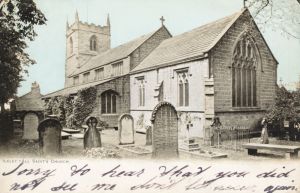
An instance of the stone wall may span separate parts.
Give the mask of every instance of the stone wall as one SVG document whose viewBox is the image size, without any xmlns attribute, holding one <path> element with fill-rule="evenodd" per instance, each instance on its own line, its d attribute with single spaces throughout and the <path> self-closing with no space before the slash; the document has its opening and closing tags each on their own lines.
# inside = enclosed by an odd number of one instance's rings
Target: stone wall
<svg viewBox="0 0 300 193">
<path fill-rule="evenodd" d="M 215 115 L 220 117 L 222 122 L 231 122 L 231 124 L 241 125 L 249 127 L 254 122 L 256 122 L 259 117 L 263 116 L 263 112 L 274 103 L 277 75 L 277 63 L 262 36 L 254 24 L 250 31 L 257 45 L 257 47 L 260 53 L 261 66 L 257 67 L 257 107 L 243 108 L 232 107 L 232 82 L 231 63 L 234 46 L 239 37 L 245 30 L 245 25 L 251 17 L 247 9 L 230 28 L 217 44 L 211 51 L 211 61 L 214 80 Z"/>
<path fill-rule="evenodd" d="M 134 118 L 135 124 L 135 128 L 143 130 L 149 125 L 150 115 L 155 106 L 159 103 L 157 96 L 158 92 L 156 88 L 163 82 L 163 101 L 167 101 L 174 105 L 177 111 L 184 115 L 189 115 L 180 117 L 179 124 L 179 131 L 185 132 L 187 122 L 184 117 L 190 117 L 191 124 L 190 131 L 191 136 L 196 137 L 201 137 L 203 134 L 204 117 L 203 115 L 205 110 L 204 91 L 204 85 L 205 77 L 207 77 L 208 71 L 208 60 L 206 57 L 205 59 L 193 61 L 166 67 L 155 70 L 134 74 L 130 76 L 131 101 L 130 112 Z M 189 89 L 191 94 L 189 96 L 189 106 L 179 106 L 178 99 L 178 81 L 177 72 L 183 69 L 187 69 L 189 76 Z M 145 106 L 139 106 L 139 87 L 138 78 L 140 77 L 144 77 L 145 83 Z M 144 117 L 143 121 L 140 117 Z"/>
<path fill-rule="evenodd" d="M 130 101 L 129 75 L 126 75 L 96 86 L 97 90 L 97 94 L 96 107 L 91 115 L 92 116 L 98 117 L 101 119 L 100 120 L 104 121 L 109 124 L 109 127 L 117 127 L 118 125 L 118 119 L 121 114 L 125 113 L 129 113 Z M 117 102 L 117 113 L 115 114 L 101 114 L 101 94 L 108 90 L 112 90 L 118 93 Z"/>
<path fill-rule="evenodd" d="M 131 54 L 131 60 L 130 69 L 132 69 L 142 62 L 141 61 L 145 59 L 162 41 L 171 37 L 171 35 L 165 27 L 163 26 L 157 31 L 148 39 L 137 49 Z"/>
<path fill-rule="evenodd" d="M 110 32 L 110 26 L 99 26 L 92 24 L 85 23 L 78 21 L 74 23 L 69 27 L 67 27 L 66 36 L 66 53 L 65 76 L 65 86 L 72 86 L 72 80 L 66 77 L 71 74 L 78 68 L 82 66 L 86 61 L 92 57 L 97 55 L 109 49 L 111 45 Z M 95 36 L 97 40 L 97 51 L 90 51 L 90 37 Z M 72 39 L 73 48 L 71 48 L 71 37 Z"/>
</svg>

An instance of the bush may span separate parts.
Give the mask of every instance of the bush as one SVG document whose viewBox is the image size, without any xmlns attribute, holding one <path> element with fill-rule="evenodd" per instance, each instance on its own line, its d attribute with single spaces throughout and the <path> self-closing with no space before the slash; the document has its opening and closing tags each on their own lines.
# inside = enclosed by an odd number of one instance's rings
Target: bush
<svg viewBox="0 0 300 193">
<path fill-rule="evenodd" d="M 283 129 L 283 124 L 284 120 L 286 120 L 290 122 L 293 122 L 297 120 L 297 115 L 295 103 L 296 103 L 296 99 L 294 95 L 288 91 L 283 87 L 277 89 L 276 94 L 275 103 L 273 107 L 269 110 L 266 116 L 268 121 L 272 122 L 273 125 L 276 125 Z"/>
</svg>

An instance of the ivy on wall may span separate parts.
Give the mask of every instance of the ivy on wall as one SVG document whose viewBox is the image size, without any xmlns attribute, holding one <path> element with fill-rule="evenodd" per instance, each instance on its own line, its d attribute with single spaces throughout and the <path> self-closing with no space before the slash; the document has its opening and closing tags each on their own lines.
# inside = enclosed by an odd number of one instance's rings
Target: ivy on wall
<svg viewBox="0 0 300 193">
<path fill-rule="evenodd" d="M 91 87 L 78 91 L 77 96 L 74 97 L 69 95 L 70 96 L 64 96 L 66 97 L 60 96 L 51 98 L 46 102 L 44 111 L 46 116 L 47 115 L 56 115 L 63 126 L 65 126 L 69 128 L 73 128 L 80 127 L 83 123 L 84 120 L 92 113 L 96 103 L 96 97 L 97 91 L 95 87 Z"/>
<path fill-rule="evenodd" d="M 54 103 L 55 98 L 50 98 L 47 102 L 46 100 L 44 111 L 45 116 L 50 115 L 51 115 L 53 114 L 52 110 Z"/>
<path fill-rule="evenodd" d="M 81 126 L 81 125 L 85 119 L 86 118 L 92 113 L 95 106 L 96 100 L 96 95 L 97 91 L 95 87 L 91 87 L 79 91 L 77 94 L 77 96 L 74 101 L 74 106 L 73 113 L 74 117 L 74 122 L 76 126 Z"/>
<path fill-rule="evenodd" d="M 53 105 L 52 112 L 52 113 L 58 117 L 58 119 L 63 126 L 64 126 L 66 121 L 65 120 L 65 108 L 64 110 L 65 97 L 61 96 L 57 96 L 55 101 Z"/>
<path fill-rule="evenodd" d="M 65 119 L 66 127 L 70 128 L 74 128 L 73 119 L 73 110 L 74 106 L 73 108 L 74 97 L 70 96 L 66 96 L 68 97 L 65 97 L 64 110 L 65 108 Z"/>
</svg>

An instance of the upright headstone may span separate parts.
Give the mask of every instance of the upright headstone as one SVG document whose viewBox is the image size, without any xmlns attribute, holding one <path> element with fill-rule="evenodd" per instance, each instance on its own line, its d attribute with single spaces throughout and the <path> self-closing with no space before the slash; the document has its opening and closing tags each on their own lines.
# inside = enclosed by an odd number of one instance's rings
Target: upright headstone
<svg viewBox="0 0 300 193">
<path fill-rule="evenodd" d="M 127 144 L 133 144 L 134 142 L 134 122 L 133 117 L 129 114 L 122 114 L 119 118 L 118 122 L 119 134 L 119 143 L 120 145 Z"/>
<path fill-rule="evenodd" d="M 99 132 L 96 127 L 98 123 L 98 120 L 94 117 L 88 117 L 86 121 L 88 128 L 85 132 L 84 137 L 84 149 L 91 148 L 100 147 L 102 146 L 101 141 L 101 137 Z"/>
<path fill-rule="evenodd" d="M 146 144 L 144 145 L 152 145 L 152 127 L 150 126 L 146 126 Z"/>
<path fill-rule="evenodd" d="M 62 149 L 61 148 L 61 133 L 62 127 L 60 123 L 57 119 L 48 118 L 41 122 L 38 127 L 39 137 L 39 142 L 40 152 L 41 154 L 46 156 L 51 155 L 49 156 L 57 155 L 61 154 Z"/>
<path fill-rule="evenodd" d="M 35 113 L 27 113 L 24 117 L 24 123 L 23 121 L 24 126 L 23 135 L 23 139 L 27 139 L 32 140 L 38 139 L 38 132 L 37 130 L 39 122 L 38 117 Z"/>
<path fill-rule="evenodd" d="M 171 104 L 167 102 L 160 102 L 154 109 L 152 113 L 151 121 L 153 126 L 152 133 L 152 140 L 153 150 L 152 157 L 157 158 L 174 158 L 178 157 L 178 119 L 177 112 L 174 106 Z"/>
</svg>

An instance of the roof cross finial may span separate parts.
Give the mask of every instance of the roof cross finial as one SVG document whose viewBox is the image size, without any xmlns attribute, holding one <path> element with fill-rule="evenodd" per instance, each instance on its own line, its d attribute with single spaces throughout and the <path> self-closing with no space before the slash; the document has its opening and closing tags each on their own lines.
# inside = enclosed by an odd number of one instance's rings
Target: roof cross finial
<svg viewBox="0 0 300 193">
<path fill-rule="evenodd" d="M 243 0 L 243 7 L 246 8 L 246 1 L 248 0 Z"/>
<path fill-rule="evenodd" d="M 162 26 L 164 25 L 164 22 L 165 20 L 163 16 L 160 18 Z"/>
</svg>

